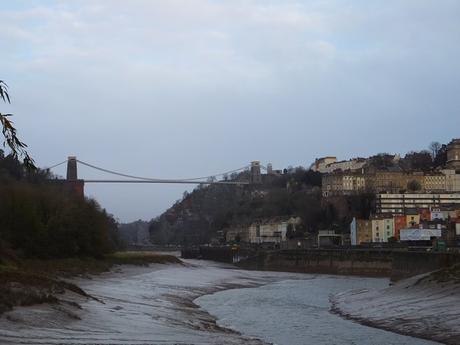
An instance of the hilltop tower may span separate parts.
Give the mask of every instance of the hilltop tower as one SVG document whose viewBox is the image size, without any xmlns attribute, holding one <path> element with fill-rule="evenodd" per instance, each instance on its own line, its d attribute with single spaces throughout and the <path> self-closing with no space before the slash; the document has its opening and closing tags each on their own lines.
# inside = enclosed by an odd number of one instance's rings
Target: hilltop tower
<svg viewBox="0 0 460 345">
<path fill-rule="evenodd" d="M 267 166 L 267 173 L 268 175 L 272 175 L 273 173 L 273 168 L 271 163 L 268 163 Z"/>
</svg>

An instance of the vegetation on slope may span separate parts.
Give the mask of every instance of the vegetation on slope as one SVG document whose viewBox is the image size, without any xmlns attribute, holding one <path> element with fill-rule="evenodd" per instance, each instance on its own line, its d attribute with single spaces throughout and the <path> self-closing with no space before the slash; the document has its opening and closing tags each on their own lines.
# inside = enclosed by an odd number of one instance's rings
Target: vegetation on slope
<svg viewBox="0 0 460 345">
<path fill-rule="evenodd" d="M 339 200 L 331 199 L 326 202 L 321 196 L 321 174 L 300 167 L 293 169 L 287 169 L 284 174 L 265 176 L 262 186 L 254 186 L 212 185 L 197 188 L 190 194 L 184 192 L 184 197 L 159 217 L 151 222 L 150 231 L 153 242 L 159 244 L 192 244 L 207 243 L 212 238 L 216 236 L 217 231 L 233 226 L 245 226 L 258 219 L 271 218 L 279 216 L 299 216 L 302 220 L 302 224 L 295 233 L 289 233 L 293 237 L 302 237 L 310 233 L 314 233 L 319 229 L 326 229 L 330 228 L 343 229 L 349 224 L 351 214 L 367 216 L 372 206 L 373 196 L 365 194 L 360 196 L 346 197 Z M 239 175 L 231 178 L 235 180 L 244 177 Z"/>
<path fill-rule="evenodd" d="M 117 246 L 117 239 L 116 235 L 117 225 L 114 219 L 93 200 L 77 196 L 64 185 L 53 181 L 53 177 L 47 171 L 39 170 L 29 170 L 15 157 L 11 155 L 5 156 L 0 150 L 0 258 L 8 253 L 27 258 L 60 258 L 80 256 L 100 257 L 105 254 L 114 251 Z"/>
<path fill-rule="evenodd" d="M 208 243 L 219 231 L 228 227 L 245 226 L 260 219 L 282 216 L 299 216 L 302 220 L 302 224 L 295 233 L 288 232 L 289 237 L 304 237 L 323 229 L 329 229 L 345 232 L 349 232 L 349 224 L 353 217 L 368 218 L 374 207 L 374 195 L 369 192 L 353 195 L 322 198 L 321 189 L 321 173 L 299 167 L 284 169 L 283 174 L 264 175 L 263 185 L 254 186 L 211 185 L 197 188 L 191 193 L 184 193 L 182 200 L 178 201 L 162 215 L 152 221 L 149 228 L 152 242 L 158 244 L 193 244 Z M 447 146 L 434 142 L 429 145 L 429 150 L 411 151 L 401 158 L 387 153 L 382 153 L 368 158 L 365 168 L 369 171 L 381 170 L 404 171 L 430 171 L 444 166 L 447 158 Z M 231 180 L 248 179 L 248 172 L 230 176 Z M 412 191 L 420 190 L 420 185 L 414 180 L 409 186 Z"/>
</svg>

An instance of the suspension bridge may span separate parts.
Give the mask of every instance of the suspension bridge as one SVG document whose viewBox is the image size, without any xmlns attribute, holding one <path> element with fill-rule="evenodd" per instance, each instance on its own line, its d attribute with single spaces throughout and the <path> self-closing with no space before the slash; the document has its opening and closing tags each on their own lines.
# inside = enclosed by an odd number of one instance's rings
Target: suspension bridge
<svg viewBox="0 0 460 345">
<path fill-rule="evenodd" d="M 226 185 L 240 185 L 259 184 L 262 182 L 261 169 L 263 169 L 270 173 L 272 172 L 271 165 L 267 167 L 262 166 L 259 161 L 252 161 L 250 164 L 243 167 L 212 175 L 206 176 L 187 178 L 175 179 L 171 179 L 148 177 L 137 176 L 115 171 L 82 161 L 73 156 L 69 156 L 67 160 L 45 168 L 51 170 L 67 163 L 66 180 L 61 180 L 67 184 L 80 195 L 84 195 L 84 185 L 87 183 L 133 183 L 137 184 L 141 183 L 160 184 L 186 184 L 209 185 L 217 184 Z M 79 178 L 77 171 L 77 164 L 117 177 L 117 179 L 89 179 Z M 228 180 L 228 176 L 232 174 L 237 174 L 246 171 L 248 172 L 245 179 Z M 218 179 L 220 176 L 222 179 Z"/>
</svg>

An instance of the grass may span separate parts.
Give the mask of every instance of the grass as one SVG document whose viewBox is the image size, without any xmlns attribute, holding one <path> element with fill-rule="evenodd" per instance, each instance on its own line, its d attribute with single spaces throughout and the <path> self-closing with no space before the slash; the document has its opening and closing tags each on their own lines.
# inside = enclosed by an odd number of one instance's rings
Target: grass
<svg viewBox="0 0 460 345">
<path fill-rule="evenodd" d="M 180 264 L 181 260 L 171 255 L 165 255 L 149 252 L 116 252 L 105 256 L 100 259 L 90 258 L 73 258 L 45 260 L 35 259 L 0 259 L 0 315 L 16 306 L 23 306 L 44 303 L 59 303 L 58 295 L 63 293 L 67 290 L 90 298 L 84 291 L 74 284 L 67 282 L 61 279 L 76 276 L 86 276 L 107 271 L 115 265 L 140 265 L 145 266 L 153 263 L 160 264 L 166 264 L 171 263 Z"/>
<path fill-rule="evenodd" d="M 117 264 L 140 265 L 146 265 L 154 263 L 158 264 L 179 263 L 183 262 L 175 256 L 171 255 L 167 255 L 159 254 L 151 252 L 128 252 L 116 252 L 112 254 L 106 255 L 105 260 L 112 264 Z"/>
</svg>

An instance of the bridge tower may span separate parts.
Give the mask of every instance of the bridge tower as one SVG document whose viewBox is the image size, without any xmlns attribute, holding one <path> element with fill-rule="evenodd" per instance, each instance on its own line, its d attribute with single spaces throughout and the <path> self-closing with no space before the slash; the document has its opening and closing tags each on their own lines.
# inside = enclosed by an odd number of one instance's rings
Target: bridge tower
<svg viewBox="0 0 460 345">
<path fill-rule="evenodd" d="M 69 189 L 76 193 L 76 195 L 83 197 L 84 197 L 84 180 L 78 179 L 77 168 L 77 158 L 74 156 L 69 156 L 67 162 L 67 167 L 66 182 Z"/>
<path fill-rule="evenodd" d="M 66 177 L 67 181 L 74 181 L 78 179 L 77 176 L 77 160 L 75 156 L 69 156 L 67 162 L 67 175 Z"/>
<path fill-rule="evenodd" d="M 254 184 L 260 184 L 262 183 L 261 170 L 260 161 L 253 161 L 251 162 L 250 175 L 250 182 Z"/>
</svg>

